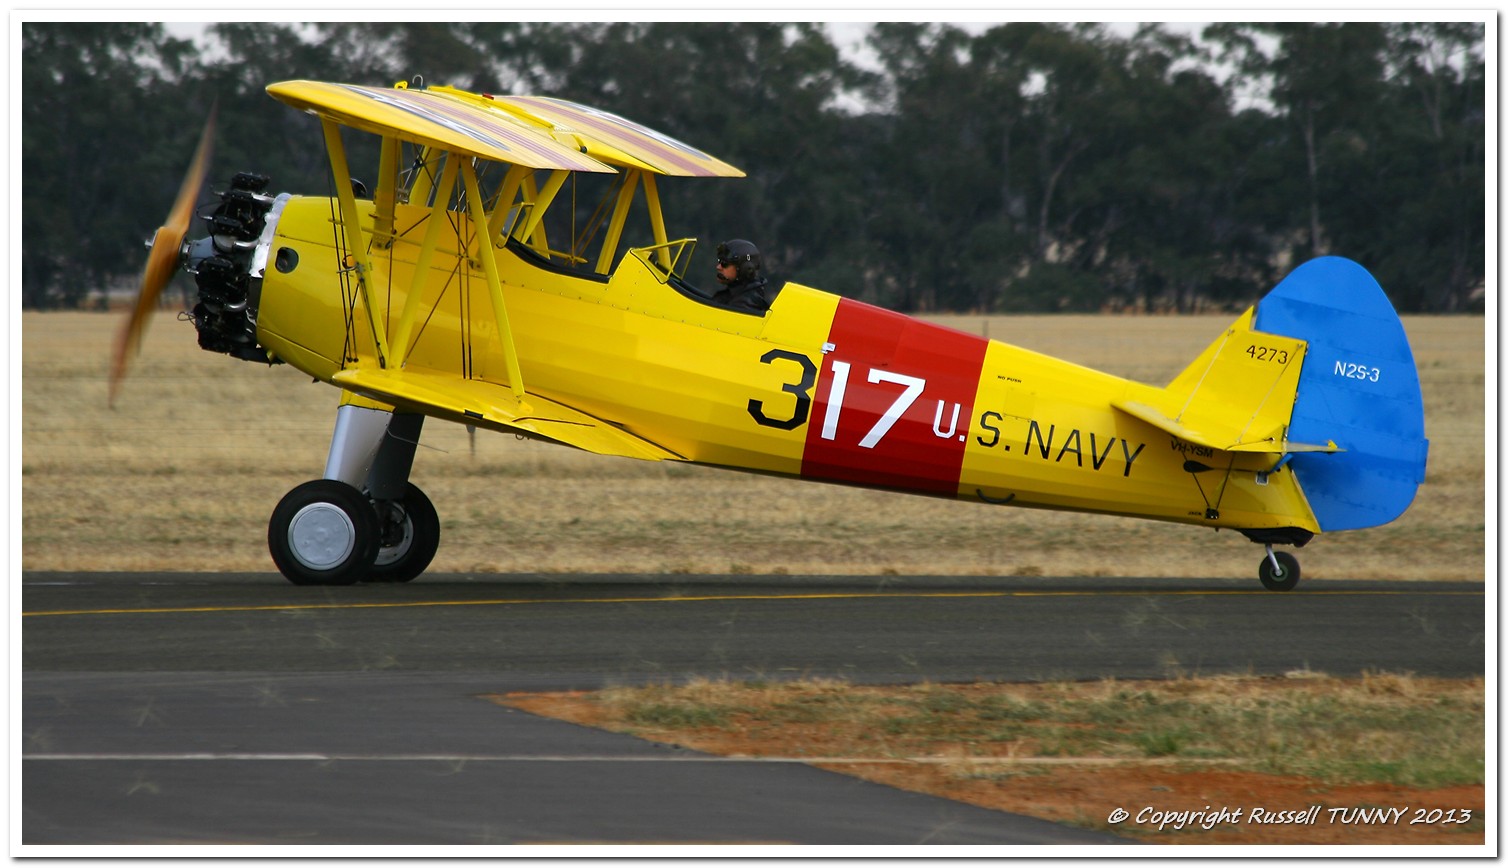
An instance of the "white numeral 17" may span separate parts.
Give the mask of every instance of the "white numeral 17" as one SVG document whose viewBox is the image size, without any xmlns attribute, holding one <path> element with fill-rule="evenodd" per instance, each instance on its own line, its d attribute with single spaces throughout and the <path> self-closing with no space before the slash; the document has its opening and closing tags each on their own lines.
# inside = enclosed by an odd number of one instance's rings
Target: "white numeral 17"
<svg viewBox="0 0 1508 868">
<path fill-rule="evenodd" d="M 925 379 L 872 368 L 868 372 L 868 383 L 890 383 L 904 386 L 904 390 L 877 421 L 859 443 L 862 448 L 874 448 L 919 397 L 927 385 Z M 850 363 L 834 360 L 832 364 L 833 379 L 820 436 L 827 440 L 835 440 L 838 423 L 846 393 L 850 369 Z"/>
</svg>

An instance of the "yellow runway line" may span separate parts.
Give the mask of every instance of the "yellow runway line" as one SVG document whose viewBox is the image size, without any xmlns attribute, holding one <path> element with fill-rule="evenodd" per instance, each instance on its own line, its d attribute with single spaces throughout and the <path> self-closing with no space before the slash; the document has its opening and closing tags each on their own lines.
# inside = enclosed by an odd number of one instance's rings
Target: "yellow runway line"
<svg viewBox="0 0 1508 868">
<path fill-rule="evenodd" d="M 1297 599 L 1314 596 L 1399 596 L 1403 595 L 1480 596 L 1485 592 L 1470 591 L 1316 590 L 1305 591 L 1298 594 L 1279 594 L 1263 589 L 1216 589 L 1212 590 L 1070 591 L 888 592 L 816 593 L 806 594 L 737 594 L 657 597 L 623 597 L 572 599 L 496 599 L 474 600 L 331 603 L 225 606 L 90 609 L 22 612 L 23 617 L 56 617 L 60 616 L 219 613 L 408 608 L 433 607 L 670 603 L 757 601 L 786 601 L 1000 598 L 1116 596 L 1253 596 L 1277 599 Z"/>
</svg>

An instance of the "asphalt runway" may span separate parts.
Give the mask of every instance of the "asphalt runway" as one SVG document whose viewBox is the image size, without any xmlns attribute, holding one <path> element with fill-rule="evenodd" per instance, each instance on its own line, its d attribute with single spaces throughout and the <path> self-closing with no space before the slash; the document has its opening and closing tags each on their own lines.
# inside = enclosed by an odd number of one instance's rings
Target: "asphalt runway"
<svg viewBox="0 0 1508 868">
<path fill-rule="evenodd" d="M 26 574 L 22 594 L 22 845 L 169 844 L 360 845 L 650 844 L 925 845 L 1116 844 L 1109 836 L 882 787 L 794 762 L 725 759 L 537 717 L 502 707 L 486 697 L 510 691 L 584 689 L 695 677 L 838 677 L 858 682 L 1084 679 L 1308 671 L 1342 675 L 1379 671 L 1457 677 L 1483 675 L 1487 650 L 1484 585 L 1309 580 L 1291 593 L 1267 592 L 1254 580 L 429 575 L 407 585 L 300 589 L 271 574 Z"/>
</svg>

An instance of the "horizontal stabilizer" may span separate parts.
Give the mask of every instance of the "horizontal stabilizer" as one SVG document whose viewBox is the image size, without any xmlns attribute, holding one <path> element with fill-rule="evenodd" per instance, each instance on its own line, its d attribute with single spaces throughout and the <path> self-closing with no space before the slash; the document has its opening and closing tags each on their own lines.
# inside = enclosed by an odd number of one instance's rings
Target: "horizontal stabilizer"
<svg viewBox="0 0 1508 868">
<path fill-rule="evenodd" d="M 550 440 L 598 454 L 653 460 L 682 460 L 681 456 L 595 417 L 534 394 L 528 394 L 522 405 L 508 387 L 479 380 L 467 380 L 409 369 L 399 370 L 352 369 L 335 374 L 331 382 L 344 389 L 375 400 L 460 422 Z"/>
<path fill-rule="evenodd" d="M 1277 437 L 1245 442 L 1239 440 L 1241 432 L 1231 429 L 1222 430 L 1218 427 L 1199 431 L 1167 416 L 1155 407 L 1142 402 L 1124 401 L 1112 401 L 1112 406 L 1188 443 L 1228 452 L 1283 454 L 1295 452 L 1332 452 L 1343 451 L 1332 441 L 1322 444 L 1301 443 Z M 1211 424 L 1212 420 L 1205 420 L 1206 425 Z"/>
</svg>

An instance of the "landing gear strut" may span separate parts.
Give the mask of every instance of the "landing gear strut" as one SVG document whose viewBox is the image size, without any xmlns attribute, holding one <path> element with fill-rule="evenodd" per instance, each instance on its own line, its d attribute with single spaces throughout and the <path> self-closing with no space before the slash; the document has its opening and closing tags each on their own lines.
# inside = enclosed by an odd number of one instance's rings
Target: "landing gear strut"
<svg viewBox="0 0 1508 868">
<path fill-rule="evenodd" d="M 1274 551 L 1271 544 L 1266 544 L 1266 555 L 1259 564 L 1259 580 L 1268 590 L 1279 591 L 1288 591 L 1296 586 L 1300 578 L 1300 568 L 1296 557 L 1288 552 Z"/>
<path fill-rule="evenodd" d="M 273 513 L 269 525 L 269 550 L 276 565 L 288 580 L 299 585 L 341 585 L 361 581 L 390 583 L 411 581 L 426 569 L 439 547 L 439 518 L 429 498 L 408 479 L 424 416 L 398 413 L 346 402 L 339 409 L 324 479 L 304 483 L 285 496 Z"/>
</svg>

